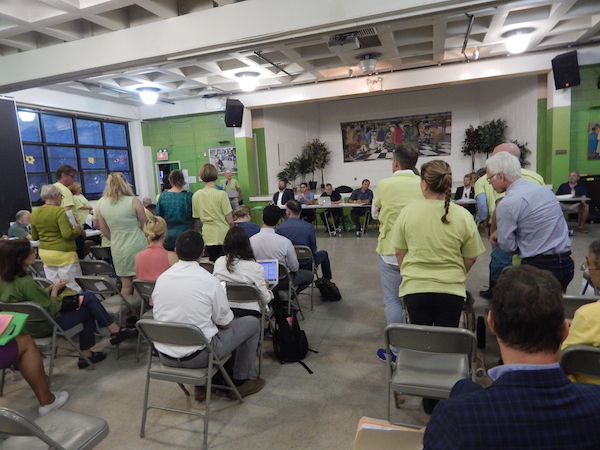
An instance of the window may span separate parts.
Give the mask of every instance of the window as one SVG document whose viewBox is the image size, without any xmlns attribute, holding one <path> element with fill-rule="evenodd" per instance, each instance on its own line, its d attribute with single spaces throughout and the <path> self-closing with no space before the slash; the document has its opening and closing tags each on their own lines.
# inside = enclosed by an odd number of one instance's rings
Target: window
<svg viewBox="0 0 600 450">
<path fill-rule="evenodd" d="M 33 203 L 40 199 L 39 192 L 42 186 L 56 181 L 56 169 L 65 163 L 77 169 L 79 173 L 76 181 L 82 183 L 83 193 L 88 199 L 98 199 L 102 194 L 108 174 L 112 172 L 123 172 L 126 178 L 133 184 L 133 175 L 128 131 L 126 123 L 83 118 L 47 112 L 19 109 L 18 120 L 31 199 Z"/>
</svg>

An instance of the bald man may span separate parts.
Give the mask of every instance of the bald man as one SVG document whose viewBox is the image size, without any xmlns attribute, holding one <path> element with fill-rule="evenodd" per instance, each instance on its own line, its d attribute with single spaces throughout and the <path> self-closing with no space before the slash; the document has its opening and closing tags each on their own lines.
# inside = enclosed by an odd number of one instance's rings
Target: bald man
<svg viewBox="0 0 600 450">
<path fill-rule="evenodd" d="M 237 209 L 240 205 L 240 201 L 242 198 L 242 192 L 238 180 L 232 178 L 232 171 L 228 169 L 224 172 L 225 178 L 220 181 L 220 185 L 223 190 L 228 191 L 235 190 L 239 193 L 237 198 L 230 198 L 230 202 L 233 210 Z"/>
<path fill-rule="evenodd" d="M 477 213 L 476 220 L 478 224 L 484 222 L 487 218 L 488 222 L 486 229 L 488 237 L 496 229 L 495 210 L 497 204 L 506 194 L 495 192 L 485 176 L 481 176 L 475 184 L 475 197 L 477 201 Z M 479 292 L 480 296 L 486 299 L 491 299 L 492 289 L 501 272 L 504 268 L 512 263 L 512 254 L 505 252 L 496 244 L 492 244 L 491 258 L 489 268 L 490 273 L 489 280 L 490 285 L 488 290 L 483 290 Z M 493 151 L 492 156 L 502 152 L 506 152 L 520 159 L 520 148 L 515 143 L 504 143 L 495 147 Z M 533 171 L 521 168 L 521 177 L 525 180 L 532 183 L 544 186 L 545 184 L 543 177 Z"/>
<path fill-rule="evenodd" d="M 579 197 L 585 197 L 587 193 L 585 185 L 583 183 L 579 183 L 580 177 L 579 173 L 575 171 L 569 172 L 568 182 L 560 185 L 555 195 L 560 195 L 571 194 L 574 198 Z M 589 233 L 585 226 L 589 213 L 589 205 L 584 201 L 580 202 L 572 203 L 560 203 L 561 209 L 566 212 L 578 213 L 579 221 L 578 231 L 582 233 Z"/>
</svg>

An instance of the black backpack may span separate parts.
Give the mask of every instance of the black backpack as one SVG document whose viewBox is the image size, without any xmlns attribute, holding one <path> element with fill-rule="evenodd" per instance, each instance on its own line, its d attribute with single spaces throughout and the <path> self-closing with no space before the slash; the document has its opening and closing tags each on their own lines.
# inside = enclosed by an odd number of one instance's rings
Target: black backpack
<svg viewBox="0 0 600 450">
<path fill-rule="evenodd" d="M 327 301 L 340 301 L 342 297 L 339 289 L 334 283 L 327 279 L 323 278 L 319 278 L 319 279 L 315 281 L 315 285 L 319 290 L 323 299 Z"/>
<path fill-rule="evenodd" d="M 291 309 L 291 316 L 286 310 L 281 301 L 274 300 L 271 304 L 275 321 L 275 327 L 273 331 L 273 347 L 276 358 L 282 363 L 291 362 L 298 362 L 311 374 L 313 373 L 307 365 L 301 360 L 307 356 L 308 350 L 318 353 L 309 349 L 306 334 L 299 326 L 295 310 Z"/>
</svg>

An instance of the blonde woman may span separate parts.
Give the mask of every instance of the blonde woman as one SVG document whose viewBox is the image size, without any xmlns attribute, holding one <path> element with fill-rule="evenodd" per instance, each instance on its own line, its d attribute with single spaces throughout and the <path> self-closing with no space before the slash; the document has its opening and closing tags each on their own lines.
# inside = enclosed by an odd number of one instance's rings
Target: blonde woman
<svg viewBox="0 0 600 450">
<path fill-rule="evenodd" d="M 140 200 L 136 198 L 124 175 L 118 171 L 108 176 L 103 196 L 96 205 L 97 225 L 104 236 L 111 241 L 111 252 L 116 273 L 122 280 L 121 294 L 133 294 L 132 280 L 135 274 L 135 256 L 147 247 L 147 241 L 141 228 L 147 221 L 143 206 Z"/>
<path fill-rule="evenodd" d="M 210 261 L 214 261 L 223 254 L 223 244 L 225 236 L 229 229 L 233 224 L 232 209 L 226 191 L 215 189 L 215 182 L 218 177 L 218 172 L 215 166 L 211 164 L 205 164 L 200 169 L 199 176 L 205 184 L 204 188 L 194 193 L 192 200 L 192 214 L 194 218 L 199 218 L 203 224 L 202 229 L 202 235 Z"/>
<path fill-rule="evenodd" d="M 167 225 L 164 219 L 158 216 L 153 216 L 143 225 L 143 231 L 149 244 L 146 249 L 137 254 L 135 258 L 135 264 L 136 278 L 145 281 L 154 281 L 173 264 L 179 260 L 174 251 L 169 251 L 164 248 L 164 243 L 167 236 Z"/>
</svg>

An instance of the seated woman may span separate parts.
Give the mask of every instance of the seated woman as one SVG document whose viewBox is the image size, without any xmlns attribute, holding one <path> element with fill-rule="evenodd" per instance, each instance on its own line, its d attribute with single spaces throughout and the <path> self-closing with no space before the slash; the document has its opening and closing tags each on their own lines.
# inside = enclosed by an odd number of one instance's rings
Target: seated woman
<svg viewBox="0 0 600 450">
<path fill-rule="evenodd" d="M 233 226 L 227 233 L 224 240 L 223 249 L 225 255 L 218 258 L 215 263 L 213 274 L 219 280 L 224 281 L 254 284 L 260 290 L 261 296 L 261 303 L 266 307 L 273 298 L 273 293 L 268 290 L 268 281 L 265 279 L 263 267 L 255 261 L 254 254 L 247 234 L 242 228 Z M 240 303 L 230 302 L 230 306 L 235 317 L 240 317 L 248 315 L 252 315 L 260 318 L 261 310 L 258 303 Z"/>
<path fill-rule="evenodd" d="M 143 231 L 147 239 L 149 244 L 147 248 L 136 255 L 135 260 L 135 266 L 136 278 L 145 281 L 154 281 L 166 270 L 178 260 L 177 255 L 172 251 L 167 251 L 164 247 L 164 243 L 167 236 L 167 225 L 165 220 L 161 217 L 157 216 L 153 216 L 143 225 Z"/>
<path fill-rule="evenodd" d="M 248 235 L 248 237 L 252 237 L 252 236 L 260 231 L 260 226 L 252 222 L 251 211 L 248 206 L 243 205 L 233 211 L 234 224 L 244 229 Z"/>
<path fill-rule="evenodd" d="M 89 358 L 92 363 L 100 362 L 106 358 L 106 354 L 101 352 L 94 352 L 90 350 L 95 344 L 94 330 L 98 327 L 106 327 L 111 334 L 111 344 L 116 345 L 128 338 L 137 337 L 137 331 L 130 329 L 120 329 L 94 294 L 87 292 L 82 293 L 83 299 L 79 309 L 60 314 L 62 302 L 57 296 L 70 280 L 62 279 L 50 286 L 47 290 L 43 288 L 32 278 L 27 269 L 35 262 L 35 252 L 28 240 L 13 240 L 0 243 L 0 301 L 11 303 L 30 301 L 42 305 L 54 319 L 58 325 L 64 329 L 68 329 L 80 323 L 84 326 L 79 336 L 80 348 L 83 354 Z M 35 338 L 39 338 L 51 335 L 53 328 L 51 324 L 46 322 L 27 323 L 23 329 L 23 334 L 28 334 Z M 77 365 L 81 369 L 88 367 L 88 363 L 80 358 Z"/>
<path fill-rule="evenodd" d="M 68 401 L 69 395 L 66 391 L 52 393 L 49 389 L 48 383 L 43 364 L 42 356 L 35 342 L 31 336 L 24 334 L 20 334 L 14 339 L 10 341 L 5 345 L 0 347 L 0 369 L 5 369 L 12 366 L 15 370 L 19 370 L 36 395 L 39 403 L 38 414 L 41 416 L 55 409 L 58 409 Z"/>
</svg>

